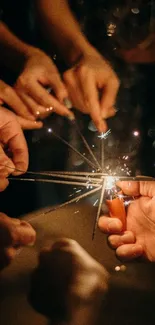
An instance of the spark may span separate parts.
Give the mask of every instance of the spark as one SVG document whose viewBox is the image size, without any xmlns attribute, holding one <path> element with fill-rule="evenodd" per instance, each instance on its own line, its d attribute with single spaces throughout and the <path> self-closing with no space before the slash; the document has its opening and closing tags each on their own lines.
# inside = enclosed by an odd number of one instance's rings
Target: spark
<svg viewBox="0 0 155 325">
<path fill-rule="evenodd" d="M 133 130 L 133 135 L 136 137 L 140 136 L 139 135 L 139 131 L 135 130 L 134 132 Z"/>
<path fill-rule="evenodd" d="M 107 138 L 110 133 L 111 135 L 111 129 L 108 130 L 108 131 L 104 133 L 103 131 L 101 134 L 97 137 L 101 139 L 106 139 Z"/>
</svg>

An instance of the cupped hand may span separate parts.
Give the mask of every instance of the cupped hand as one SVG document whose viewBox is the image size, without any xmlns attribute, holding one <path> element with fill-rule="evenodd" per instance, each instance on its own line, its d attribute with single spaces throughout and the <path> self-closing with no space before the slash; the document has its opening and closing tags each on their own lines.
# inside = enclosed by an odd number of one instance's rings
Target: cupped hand
<svg viewBox="0 0 155 325">
<path fill-rule="evenodd" d="M 17 93 L 24 103 L 29 109 L 31 115 L 36 118 L 44 118 L 53 112 L 65 116 L 73 115 L 66 107 L 63 103 L 66 98 L 68 97 L 68 93 L 61 79 L 58 71 L 52 60 L 45 53 L 40 50 L 35 49 L 26 59 L 24 68 L 17 80 L 15 85 L 15 89 Z M 47 90 L 48 87 L 51 88 L 54 95 L 50 94 Z M 25 118 L 29 117 L 25 114 Z"/>
<path fill-rule="evenodd" d="M 21 247 L 34 244 L 36 238 L 36 234 L 34 229 L 32 228 L 30 224 L 24 221 L 18 219 L 10 218 L 6 215 L 2 213 L 0 213 L 0 269 L 1 269 L 9 264 L 15 257 Z"/>
<path fill-rule="evenodd" d="M 94 122 L 94 123 L 99 131 L 102 132 L 106 130 L 106 122 L 103 120 L 115 115 L 116 111 L 114 107 L 116 100 L 117 93 L 119 88 L 119 81 L 115 73 L 108 62 L 93 48 L 90 52 L 81 57 L 78 63 L 73 67 L 65 72 L 63 77 L 69 93 L 69 97 L 70 97 L 74 107 L 75 107 L 84 113 L 89 114 Z"/>
<path fill-rule="evenodd" d="M 105 233 L 109 235 L 108 239 L 110 244 L 116 251 L 117 256 L 124 259 L 132 259 L 141 256 L 150 261 L 155 261 L 155 252 L 154 248 L 155 244 L 155 182 L 151 181 L 141 181 L 139 182 L 121 182 L 117 185 L 122 189 L 123 193 L 127 195 L 136 197 L 130 205 L 128 206 L 127 211 L 126 230 L 122 232 L 122 225 L 121 221 L 116 218 L 112 218 L 103 216 L 99 219 L 99 228 Z"/>
</svg>

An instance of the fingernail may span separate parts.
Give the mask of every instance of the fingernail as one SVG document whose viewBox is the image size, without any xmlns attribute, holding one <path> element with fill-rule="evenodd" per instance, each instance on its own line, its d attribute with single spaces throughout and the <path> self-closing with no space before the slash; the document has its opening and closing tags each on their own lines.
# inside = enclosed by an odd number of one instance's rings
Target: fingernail
<svg viewBox="0 0 155 325">
<path fill-rule="evenodd" d="M 36 114 L 37 116 L 40 115 L 40 111 L 36 111 Z"/>
<path fill-rule="evenodd" d="M 94 132 L 98 131 L 94 123 L 92 122 L 94 121 L 91 121 L 88 126 L 88 129 L 93 132 Z"/>
<path fill-rule="evenodd" d="M 113 231 L 113 230 L 117 231 L 121 231 L 122 228 L 120 224 L 116 221 L 112 221 L 110 222 L 109 223 L 107 229 L 109 231 Z"/>
<path fill-rule="evenodd" d="M 70 109 L 74 106 L 73 105 L 70 99 L 66 98 L 65 97 L 64 101 L 63 101 L 65 106 L 69 109 Z"/>
<path fill-rule="evenodd" d="M 74 114 L 70 114 L 68 115 L 67 116 L 68 120 L 73 121 L 75 120 L 75 118 Z"/>
</svg>

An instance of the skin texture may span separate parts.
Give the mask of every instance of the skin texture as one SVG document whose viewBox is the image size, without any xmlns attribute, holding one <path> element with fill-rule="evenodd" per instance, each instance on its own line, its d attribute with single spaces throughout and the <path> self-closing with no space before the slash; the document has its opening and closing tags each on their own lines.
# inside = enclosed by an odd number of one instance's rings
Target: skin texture
<svg viewBox="0 0 155 325">
<path fill-rule="evenodd" d="M 64 99 L 68 98 L 68 93 L 61 79 L 58 71 L 56 67 L 50 58 L 46 54 L 39 50 L 36 50 L 28 57 L 26 61 L 22 72 L 18 78 L 15 85 L 15 89 L 18 95 L 28 108 L 30 113 L 36 118 L 44 118 L 48 116 L 53 111 L 60 115 L 65 116 L 72 116 L 72 113 L 67 109 L 63 103 Z M 54 95 L 48 93 L 45 87 L 51 87 Z"/>
<path fill-rule="evenodd" d="M 28 222 L 17 219 L 9 218 L 9 217 L 2 213 L 0 213 L 0 269 L 4 268 L 6 266 L 11 263 L 11 262 L 15 257 L 18 252 L 19 249 L 23 246 L 30 245 L 34 244 L 36 238 L 36 234 L 34 230 Z"/>
<path fill-rule="evenodd" d="M 30 121 L 34 121 L 38 118 L 44 118 L 54 111 L 60 115 L 69 116 L 74 116 L 66 107 L 63 103 L 63 101 L 68 95 L 66 88 L 61 79 L 58 71 L 52 60 L 42 51 L 23 42 L 12 33 L 4 23 L 0 22 L 0 49 L 1 53 L 0 60 L 1 64 L 4 64 L 11 70 L 19 71 L 19 76 L 14 87 L 16 94 L 12 89 L 1 82 L 0 86 L 2 91 L 0 93 L 1 103 L 7 103 L 14 110 L 16 114 Z M 46 86 L 52 88 L 54 95 L 48 93 L 45 88 Z M 35 129 L 36 124 L 33 124 Z"/>
<path fill-rule="evenodd" d="M 9 182 L 8 181 L 7 176 L 11 174 L 18 175 L 22 174 L 22 172 L 13 170 L 16 168 L 22 171 L 26 171 L 28 167 L 28 150 L 25 138 L 19 123 L 16 117 L 13 113 L 6 109 L 1 107 L 0 110 L 0 191 L 3 191 L 7 186 Z M 7 150 L 8 154 L 6 154 L 4 150 Z"/>
<path fill-rule="evenodd" d="M 84 55 L 75 66 L 64 73 L 64 80 L 68 90 L 71 99 L 74 106 L 84 113 L 90 115 L 93 121 L 97 128 L 101 132 L 107 130 L 107 126 L 104 120 L 115 115 L 116 111 L 114 107 L 119 86 L 119 82 L 114 72 L 108 63 L 104 59 L 96 50 L 92 50 L 92 53 Z M 100 92 L 100 100 L 99 97 L 99 90 Z"/>
<path fill-rule="evenodd" d="M 27 107 L 20 98 L 14 89 L 7 84 L 1 80 L 0 81 L 0 105 L 4 105 L 7 104 L 17 115 L 17 119 L 19 123 L 23 129 L 38 129 L 42 127 L 42 122 L 36 122 L 35 119 L 32 114 L 31 114 L 27 111 Z"/>
<path fill-rule="evenodd" d="M 112 248 L 116 250 L 117 256 L 122 259 L 131 259 L 136 258 L 140 256 L 150 261 L 155 261 L 155 253 L 154 249 L 155 241 L 155 182 L 140 181 L 142 182 L 121 182 L 118 184 L 121 188 L 124 194 L 136 197 L 134 201 L 131 203 L 127 209 L 126 229 L 122 233 L 122 225 L 121 221 L 115 218 L 110 218 L 107 216 L 102 216 L 99 220 L 99 227 L 104 233 L 108 234 L 108 241 Z"/>
<path fill-rule="evenodd" d="M 63 58 L 70 67 L 64 74 L 63 78 L 68 90 L 69 96 L 76 108 L 85 113 L 90 115 L 99 131 L 101 132 L 106 130 L 106 122 L 102 120 L 115 115 L 116 112 L 113 106 L 115 105 L 116 97 L 119 87 L 119 81 L 114 71 L 108 63 L 88 41 L 81 31 L 79 24 L 74 17 L 67 0 L 58 0 L 54 1 L 50 0 L 35 0 L 38 17 L 38 25 L 43 35 L 48 42 L 50 47 L 54 43 Z M 101 100 L 99 97 L 99 91 L 101 96 Z"/>
</svg>

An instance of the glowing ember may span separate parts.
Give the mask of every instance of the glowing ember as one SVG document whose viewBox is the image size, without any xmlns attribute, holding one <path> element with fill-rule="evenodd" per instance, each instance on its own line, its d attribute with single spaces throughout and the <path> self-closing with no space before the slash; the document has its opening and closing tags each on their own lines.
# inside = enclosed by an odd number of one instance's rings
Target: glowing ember
<svg viewBox="0 0 155 325">
<path fill-rule="evenodd" d="M 139 131 L 135 130 L 134 132 L 133 130 L 133 134 L 135 137 L 139 136 Z"/>
</svg>

